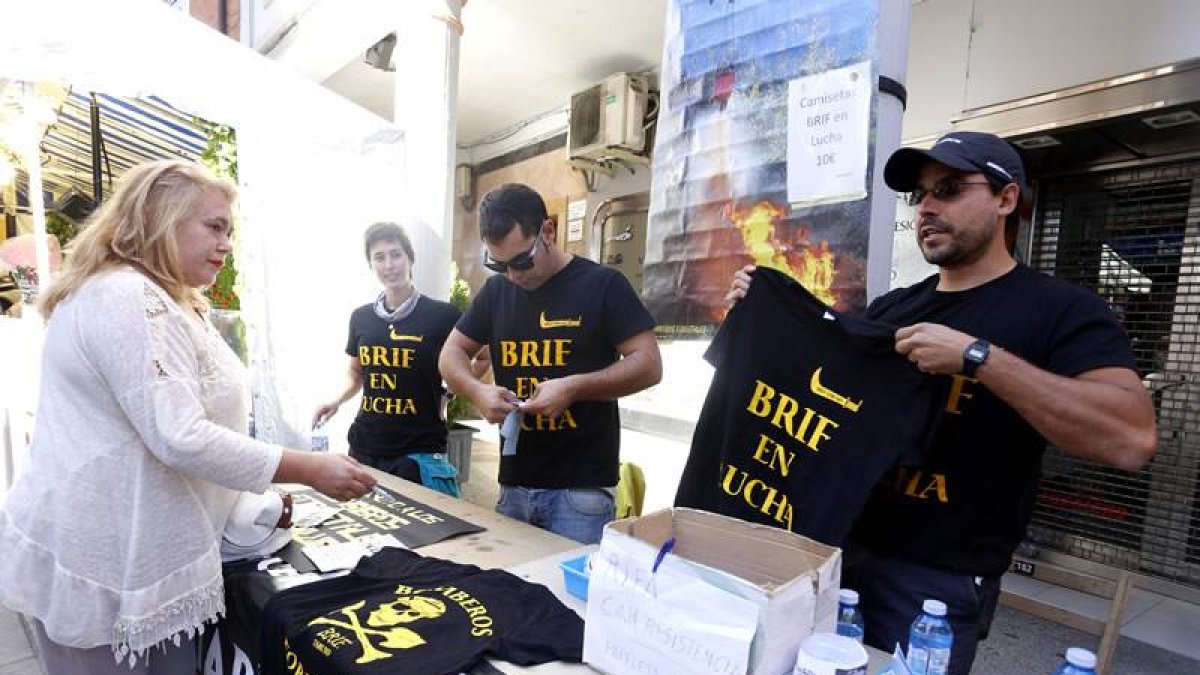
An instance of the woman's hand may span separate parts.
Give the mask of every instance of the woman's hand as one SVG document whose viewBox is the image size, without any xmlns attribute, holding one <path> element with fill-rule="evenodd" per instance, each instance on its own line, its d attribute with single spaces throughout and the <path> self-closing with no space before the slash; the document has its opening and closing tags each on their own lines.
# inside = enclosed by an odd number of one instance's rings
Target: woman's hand
<svg viewBox="0 0 1200 675">
<path fill-rule="evenodd" d="M 375 478 L 358 462 L 349 456 L 329 453 L 305 453 L 311 463 L 307 470 L 308 476 L 304 482 L 323 494 L 341 501 L 345 501 L 357 498 L 368 492 L 376 483 Z"/>
</svg>

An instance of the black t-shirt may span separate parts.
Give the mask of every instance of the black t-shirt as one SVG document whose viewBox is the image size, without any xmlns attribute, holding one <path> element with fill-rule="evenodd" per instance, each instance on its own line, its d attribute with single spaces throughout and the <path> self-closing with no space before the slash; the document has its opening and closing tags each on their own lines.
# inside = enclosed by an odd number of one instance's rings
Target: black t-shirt
<svg viewBox="0 0 1200 675">
<path fill-rule="evenodd" d="M 654 321 L 624 276 L 614 270 L 575 256 L 566 266 L 537 289 L 527 292 L 501 275 L 491 276 L 457 326 L 458 330 L 474 341 L 489 345 L 496 383 L 513 391 L 520 399 L 530 398 L 536 382 L 605 369 L 621 357 L 615 346 L 654 327 Z M 556 418 L 524 414 L 515 455 L 502 455 L 498 479 L 501 484 L 540 488 L 613 486 L 617 481 L 619 449 L 619 422 L 617 401 L 577 401 Z"/>
<path fill-rule="evenodd" d="M 460 315 L 454 306 L 421 295 L 411 315 L 391 323 L 376 315 L 373 302 L 353 311 L 350 321 L 346 353 L 357 358 L 362 369 L 362 398 L 359 411 L 347 434 L 350 446 L 355 452 L 382 457 L 419 452 L 442 451 L 446 445 L 446 426 L 440 415 L 440 399 L 444 390 L 438 368 L 438 359 L 441 348 Z"/>
<path fill-rule="evenodd" d="M 351 574 L 282 591 L 270 600 L 263 613 L 263 675 L 291 675 L 296 672 L 334 674 L 410 673 L 424 675 L 456 674 L 467 670 L 488 655 L 524 666 L 559 660 L 579 662 L 582 656 L 583 620 L 563 604 L 544 586 L 533 584 L 502 570 L 487 570 L 420 555 L 404 549 L 389 548 L 361 561 Z"/>
<path fill-rule="evenodd" d="M 1006 571 L 1012 552 L 1023 538 L 1034 506 L 1045 439 L 1017 413 L 976 380 L 958 375 L 936 377 L 945 409 L 923 467 L 898 469 L 877 486 L 853 538 L 876 553 L 977 576 L 993 576 Z M 1069 378 L 1099 367 L 1135 367 L 1129 339 L 1104 301 L 1090 291 L 1019 265 L 1010 272 L 979 287 L 959 292 L 939 292 L 937 276 L 877 298 L 868 309 L 868 317 L 904 326 L 920 322 L 934 322 L 986 340 L 1047 371 Z"/>
<path fill-rule="evenodd" d="M 774 270 L 759 268 L 746 295 L 724 321 L 704 357 L 717 368 L 699 418 L 675 503 L 786 529 L 840 547 L 876 483 L 896 463 L 916 464 L 927 441 L 938 411 L 929 379 L 893 350 L 895 327 L 834 313 L 791 278 Z"/>
</svg>

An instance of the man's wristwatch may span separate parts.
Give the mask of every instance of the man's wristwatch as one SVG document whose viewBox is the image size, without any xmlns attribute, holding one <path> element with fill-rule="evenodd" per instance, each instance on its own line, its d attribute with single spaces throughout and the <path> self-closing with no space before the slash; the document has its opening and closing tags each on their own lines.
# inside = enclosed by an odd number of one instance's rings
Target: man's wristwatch
<svg viewBox="0 0 1200 675">
<path fill-rule="evenodd" d="M 970 377 L 974 376 L 978 368 L 986 362 L 990 353 L 990 343 L 982 339 L 978 339 L 967 346 L 963 353 L 963 361 L 962 374 Z"/>
</svg>

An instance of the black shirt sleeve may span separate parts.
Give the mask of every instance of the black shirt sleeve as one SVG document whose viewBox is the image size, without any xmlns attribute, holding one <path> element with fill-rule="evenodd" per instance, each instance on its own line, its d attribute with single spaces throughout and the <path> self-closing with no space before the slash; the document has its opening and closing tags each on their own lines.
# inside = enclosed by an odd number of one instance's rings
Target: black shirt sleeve
<svg viewBox="0 0 1200 675">
<path fill-rule="evenodd" d="M 492 336 L 492 316 L 497 277 L 491 277 L 487 281 L 467 310 L 457 321 L 456 328 L 467 337 L 481 344 L 488 344 Z"/>
<path fill-rule="evenodd" d="M 503 633 L 498 640 L 494 653 L 504 660 L 517 665 L 527 666 L 554 661 L 581 662 L 584 627 L 584 621 L 572 611 L 563 606 L 545 586 L 534 586 L 527 591 L 522 601 L 521 625 Z"/>
<path fill-rule="evenodd" d="M 444 322 L 439 329 L 444 344 L 444 338 L 448 336 L 451 331 L 455 328 L 458 322 L 462 319 L 463 315 L 458 309 L 451 305 L 446 305 Z"/>
<path fill-rule="evenodd" d="M 351 314 L 348 327 L 348 336 L 345 351 L 348 356 L 356 356 L 358 352 L 358 339 L 355 326 L 356 322 L 356 316 L 358 312 L 357 310 Z"/>
<path fill-rule="evenodd" d="M 1105 301 L 1094 293 L 1081 289 L 1071 288 L 1073 296 L 1058 316 L 1049 335 L 1047 369 L 1062 376 L 1073 377 L 1089 370 L 1105 367 L 1125 367 L 1136 370 L 1136 365 L 1128 336 Z"/>
<path fill-rule="evenodd" d="M 604 330 L 615 346 L 641 333 L 654 328 L 655 324 L 654 320 L 624 275 L 614 271 L 605 289 L 604 304 Z"/>
</svg>

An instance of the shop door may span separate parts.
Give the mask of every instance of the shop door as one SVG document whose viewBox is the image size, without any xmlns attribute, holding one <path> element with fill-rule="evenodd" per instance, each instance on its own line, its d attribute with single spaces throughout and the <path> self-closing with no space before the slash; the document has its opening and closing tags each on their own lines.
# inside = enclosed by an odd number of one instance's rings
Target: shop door
<svg viewBox="0 0 1200 675">
<path fill-rule="evenodd" d="M 1031 266 L 1094 290 L 1109 302 L 1130 335 L 1140 376 L 1152 392 L 1159 423 L 1159 442 L 1156 459 L 1142 471 L 1132 474 L 1072 458 L 1051 447 L 1043 463 L 1043 480 L 1028 538 L 1036 544 L 1085 559 L 1200 587 L 1200 161 L 1190 161 L 1093 173 L 1042 181 L 1038 188 L 1037 228 L 1031 249 Z"/>
</svg>

